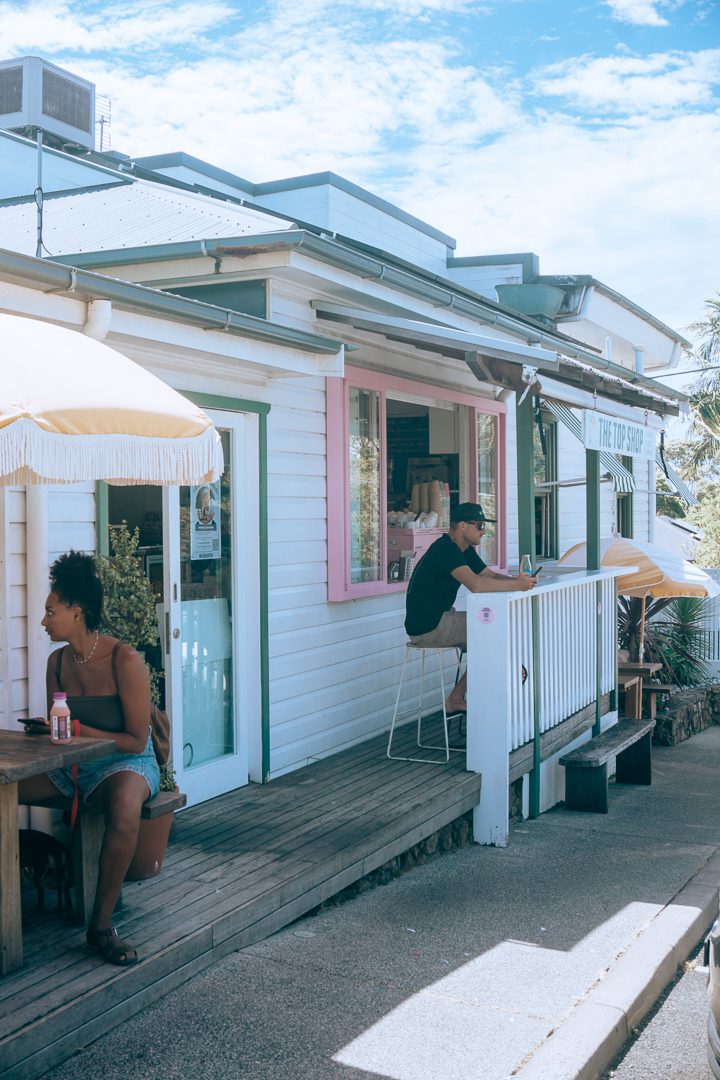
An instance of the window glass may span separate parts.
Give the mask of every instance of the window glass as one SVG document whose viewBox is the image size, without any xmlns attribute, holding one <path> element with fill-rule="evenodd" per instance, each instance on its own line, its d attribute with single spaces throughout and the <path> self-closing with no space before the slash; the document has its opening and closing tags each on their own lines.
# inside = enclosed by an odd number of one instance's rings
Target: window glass
<svg viewBox="0 0 720 1080">
<path fill-rule="evenodd" d="M 380 580 L 384 575 L 384 561 L 381 557 L 381 459 L 382 447 L 380 435 L 380 392 L 351 387 L 349 405 L 349 480 L 350 514 L 350 581 L 354 584 Z"/>
<path fill-rule="evenodd" d="M 328 391 L 328 596 L 333 601 L 378 594 L 403 587 L 423 553 L 448 526 L 452 505 L 479 498 L 488 517 L 498 517 L 499 440 L 504 430 L 500 416 L 481 414 L 475 399 L 460 394 L 434 397 L 409 382 L 390 376 L 386 387 L 383 376 L 360 372 L 354 385 L 352 375 L 336 390 L 332 385 Z M 499 551 L 499 533 L 493 524 L 480 550 L 481 557 L 490 565 L 498 565 L 503 553 Z"/>
<path fill-rule="evenodd" d="M 477 413 L 477 452 L 478 494 L 477 501 L 481 504 L 486 517 L 498 519 L 498 420 L 497 416 Z M 481 558 L 487 565 L 498 565 L 497 536 L 497 524 L 489 522 L 479 550 Z"/>
<path fill-rule="evenodd" d="M 455 405 L 445 407 L 393 396 L 389 391 L 386 400 L 387 535 L 387 582 L 409 580 L 414 564 L 449 525 L 451 503 L 459 500 L 459 407 Z"/>
<path fill-rule="evenodd" d="M 536 554 L 538 558 L 558 558 L 557 528 L 557 488 L 554 482 L 557 481 L 557 424 L 542 413 L 534 426 L 533 437 L 533 451 L 535 494 L 535 528 Z"/>
<path fill-rule="evenodd" d="M 620 536 L 627 538 L 633 538 L 633 492 L 617 492 L 616 499 L 615 529 Z M 618 459 L 628 472 L 633 473 L 633 460 L 631 456 L 617 455 Z"/>
</svg>

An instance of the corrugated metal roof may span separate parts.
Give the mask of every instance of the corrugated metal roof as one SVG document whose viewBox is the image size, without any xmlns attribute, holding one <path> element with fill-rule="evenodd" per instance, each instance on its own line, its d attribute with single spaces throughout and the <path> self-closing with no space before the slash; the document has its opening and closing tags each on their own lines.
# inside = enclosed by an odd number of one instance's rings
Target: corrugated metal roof
<svg viewBox="0 0 720 1080">
<path fill-rule="evenodd" d="M 254 235 L 294 228 L 294 223 L 244 206 L 228 203 L 193 192 L 179 191 L 164 185 L 140 180 L 131 183 L 96 190 L 92 189 L 45 197 L 43 213 L 43 243 L 46 255 L 63 255 L 202 239 L 213 239 Z M 31 200 L 0 206 L 0 233 L 4 247 L 28 254 L 35 254 L 37 239 L 37 219 L 35 201 Z"/>
</svg>

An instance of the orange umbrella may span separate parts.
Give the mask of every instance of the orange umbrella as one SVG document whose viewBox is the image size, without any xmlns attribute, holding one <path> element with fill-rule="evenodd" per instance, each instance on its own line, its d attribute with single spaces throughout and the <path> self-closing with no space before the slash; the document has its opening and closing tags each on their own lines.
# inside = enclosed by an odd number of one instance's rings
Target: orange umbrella
<svg viewBox="0 0 720 1080">
<path fill-rule="evenodd" d="M 720 586 L 707 574 L 693 564 L 665 549 L 651 543 L 617 536 L 600 540 L 600 565 L 608 567 L 628 567 L 628 572 L 617 579 L 618 594 L 642 597 L 640 655 L 642 660 L 644 639 L 645 605 L 647 596 L 668 598 L 686 596 L 711 597 L 720 595 Z M 573 546 L 558 559 L 558 565 L 583 567 L 587 565 L 587 546 L 585 542 Z"/>
<path fill-rule="evenodd" d="M 0 314 L 0 342 L 2 377 L 0 384 L 0 484 L 75 483 L 101 479 L 113 484 L 189 485 L 215 480 L 224 470 L 220 438 L 207 415 L 175 390 L 114 349 L 76 331 L 24 317 Z"/>
</svg>

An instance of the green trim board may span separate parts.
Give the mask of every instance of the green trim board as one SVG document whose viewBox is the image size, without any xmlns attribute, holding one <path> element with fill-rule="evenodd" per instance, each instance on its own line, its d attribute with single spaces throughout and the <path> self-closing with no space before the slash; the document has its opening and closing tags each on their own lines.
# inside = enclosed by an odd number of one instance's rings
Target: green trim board
<svg viewBox="0 0 720 1080">
<path fill-rule="evenodd" d="M 529 818 L 537 818 L 540 814 L 540 789 L 541 739 L 538 650 L 539 626 L 539 605 L 537 595 L 532 595 L 531 601 L 532 637 L 533 644 L 532 657 L 533 679 L 533 748 L 532 767 L 529 777 Z"/>
<path fill-rule="evenodd" d="M 239 281 L 220 281 L 211 284 L 191 286 L 173 286 L 164 291 L 201 301 L 257 318 L 267 319 L 267 278 Z"/>
<path fill-rule="evenodd" d="M 587 571 L 600 569 L 600 454 L 597 450 L 586 450 L 586 533 Z M 601 624 L 602 619 L 601 604 L 601 582 L 596 582 L 596 681 L 595 722 L 593 728 L 593 736 L 598 735 L 601 729 L 601 693 L 602 647 Z"/>
<path fill-rule="evenodd" d="M 48 291 L 81 293 L 84 299 L 101 298 L 108 299 L 129 310 L 157 314 L 208 330 L 221 330 L 274 344 L 287 345 L 306 352 L 331 355 L 341 353 L 343 342 L 324 337 L 165 291 L 80 268 L 81 255 L 74 266 L 72 258 L 65 262 L 59 258 L 48 260 L 0 249 L 0 277 L 10 276 L 15 283 L 31 282 L 37 285 L 49 287 Z M 201 252 L 202 242 L 198 241 L 185 245 L 175 245 L 195 255 Z"/>
<path fill-rule="evenodd" d="M 518 531 L 519 557 L 529 553 L 533 567 L 536 560 L 534 478 L 534 400 L 531 394 L 527 393 L 523 401 L 518 400 L 516 406 L 517 481 L 518 489 Z"/>
<path fill-rule="evenodd" d="M 103 481 L 97 481 L 95 494 L 96 500 L 96 540 L 97 554 L 105 556 L 109 555 L 109 501 L 108 484 Z"/>
</svg>

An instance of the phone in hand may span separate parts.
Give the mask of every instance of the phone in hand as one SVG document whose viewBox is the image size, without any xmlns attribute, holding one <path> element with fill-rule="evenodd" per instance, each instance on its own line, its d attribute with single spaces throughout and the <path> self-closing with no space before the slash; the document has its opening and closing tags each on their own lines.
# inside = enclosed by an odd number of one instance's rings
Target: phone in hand
<svg viewBox="0 0 720 1080">
<path fill-rule="evenodd" d="M 49 725 L 41 718 L 18 718 L 17 722 L 24 725 L 27 734 L 49 734 Z"/>
<path fill-rule="evenodd" d="M 533 572 L 532 576 L 533 576 L 537 577 L 542 570 L 543 568 L 542 564 L 537 566 L 536 566 Z"/>
</svg>

